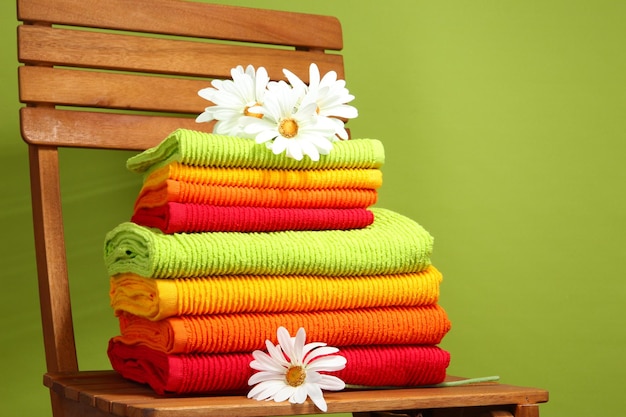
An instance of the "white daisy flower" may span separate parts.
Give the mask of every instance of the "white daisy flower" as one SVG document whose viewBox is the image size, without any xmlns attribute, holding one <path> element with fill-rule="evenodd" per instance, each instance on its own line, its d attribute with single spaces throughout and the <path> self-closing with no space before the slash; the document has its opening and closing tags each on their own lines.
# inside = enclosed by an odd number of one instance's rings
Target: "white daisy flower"
<svg viewBox="0 0 626 417">
<path fill-rule="evenodd" d="M 253 398 L 257 400 L 273 400 L 279 402 L 288 400 L 292 403 L 303 403 L 308 396 L 321 411 L 327 411 L 327 405 L 323 396 L 322 390 L 341 390 L 345 388 L 345 383 L 339 378 L 319 372 L 330 372 L 344 369 L 347 360 L 339 355 L 333 355 L 340 350 L 320 342 L 305 344 L 306 334 L 303 328 L 298 329 L 295 338 L 291 337 L 287 329 L 281 327 L 276 331 L 279 344 L 275 345 L 267 339 L 266 344 L 268 353 L 258 350 L 253 352 L 254 360 L 249 364 L 253 369 L 258 370 L 248 381 L 248 385 L 255 385 L 248 394 L 248 398 Z"/>
<path fill-rule="evenodd" d="M 307 154 L 313 161 L 318 161 L 320 156 L 328 154 L 332 148 L 332 137 L 334 136 L 335 126 L 329 119 L 318 116 L 315 103 L 299 104 L 303 96 L 303 90 L 299 87 L 294 88 L 283 81 L 269 83 L 264 97 L 264 101 L 262 105 L 249 108 L 252 112 L 261 114 L 262 118 L 255 118 L 247 117 L 243 122 L 245 123 L 244 132 L 254 137 L 257 143 L 265 143 L 276 154 L 284 153 L 289 157 L 300 160 Z"/>
<path fill-rule="evenodd" d="M 353 100 L 354 98 L 345 87 L 345 80 L 338 80 L 336 71 L 331 71 L 327 73 L 320 80 L 320 74 L 319 69 L 315 63 L 311 63 L 309 71 L 309 82 L 308 86 L 297 76 L 287 69 L 283 69 L 284 73 L 291 85 L 295 88 L 299 88 L 304 89 L 305 95 L 302 101 L 302 105 L 312 102 L 316 104 L 317 108 L 316 110 L 319 116 L 327 118 L 334 124 L 336 135 L 343 139 L 348 139 L 348 135 L 345 129 L 343 119 L 349 119 L 358 117 L 358 112 L 356 108 L 347 104 Z"/>
<path fill-rule="evenodd" d="M 241 65 L 231 70 L 232 80 L 213 80 L 210 87 L 201 90 L 197 93 L 202 97 L 216 104 L 208 107 L 196 118 L 196 122 L 206 122 L 217 120 L 213 133 L 235 136 L 242 136 L 244 132 L 241 120 L 244 116 L 262 117 L 262 115 L 252 113 L 249 109 L 262 103 L 265 92 L 270 79 L 265 68 L 260 66 L 255 72 L 254 66 L 248 65 L 245 71 Z"/>
</svg>

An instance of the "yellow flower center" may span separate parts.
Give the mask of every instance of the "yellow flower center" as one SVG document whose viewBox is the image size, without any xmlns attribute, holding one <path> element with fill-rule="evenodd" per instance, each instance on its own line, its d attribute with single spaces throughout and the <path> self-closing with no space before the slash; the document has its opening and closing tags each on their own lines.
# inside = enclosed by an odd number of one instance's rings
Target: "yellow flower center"
<svg viewBox="0 0 626 417">
<path fill-rule="evenodd" d="M 298 124 L 294 119 L 288 118 L 287 119 L 283 119 L 280 123 L 278 127 L 278 131 L 283 137 L 287 138 L 291 138 L 295 137 L 298 133 Z"/>
<path fill-rule="evenodd" d="M 263 117 L 263 114 L 251 112 L 249 110 L 251 106 L 246 106 L 244 109 L 244 114 L 245 116 L 249 116 L 259 118 L 259 119 Z M 260 103 L 256 103 L 254 106 L 260 105 Z"/>
<path fill-rule="evenodd" d="M 291 366 L 287 371 L 286 376 L 286 380 L 287 384 L 293 387 L 297 387 L 303 384 L 305 380 L 306 376 L 306 372 L 302 366 Z"/>
</svg>

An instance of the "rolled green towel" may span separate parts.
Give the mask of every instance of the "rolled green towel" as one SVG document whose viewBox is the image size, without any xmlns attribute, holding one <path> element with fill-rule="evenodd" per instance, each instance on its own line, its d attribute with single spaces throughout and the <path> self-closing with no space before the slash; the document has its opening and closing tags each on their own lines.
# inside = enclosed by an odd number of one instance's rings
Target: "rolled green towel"
<svg viewBox="0 0 626 417">
<path fill-rule="evenodd" d="M 174 161 L 193 166 L 256 168 L 275 169 L 339 169 L 380 168 L 384 162 L 384 149 L 382 143 L 375 139 L 356 139 L 334 142 L 332 151 L 327 155 L 322 155 L 319 161 L 315 162 L 307 158 L 300 161 L 280 155 L 276 155 L 265 146 L 257 144 L 254 140 L 215 134 L 185 129 L 178 129 L 172 133 L 159 144 L 128 159 L 127 167 L 130 171 L 138 173 L 148 172 L 155 168 L 163 166 Z"/>
<path fill-rule="evenodd" d="M 373 208 L 375 219 L 373 224 L 365 228 L 346 231 L 337 230 L 315 231 L 295 231 L 256 233 L 223 232 L 178 234 L 169 235 L 129 222 L 122 223 L 105 236 L 105 262 L 109 275 L 132 273 L 142 276 L 156 278 L 176 278 L 239 274 L 264 275 L 315 275 L 338 276 L 386 274 L 418 272 L 429 266 L 434 239 L 424 228 L 414 221 L 390 210 Z"/>
</svg>

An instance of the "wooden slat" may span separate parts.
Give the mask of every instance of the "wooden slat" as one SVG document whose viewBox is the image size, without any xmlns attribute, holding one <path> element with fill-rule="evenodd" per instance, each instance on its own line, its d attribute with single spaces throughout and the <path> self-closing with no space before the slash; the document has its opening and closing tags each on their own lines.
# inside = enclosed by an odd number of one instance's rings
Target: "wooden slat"
<svg viewBox="0 0 626 417">
<path fill-rule="evenodd" d="M 200 89 L 211 86 L 208 81 L 132 75 L 113 73 L 59 69 L 47 67 L 21 66 L 19 70 L 20 101 L 24 103 L 42 103 L 58 105 L 95 107 L 178 113 L 199 114 L 211 103 L 196 94 Z"/>
<path fill-rule="evenodd" d="M 547 393 L 542 390 L 499 384 L 489 386 L 483 385 L 471 386 L 473 385 L 445 388 L 400 389 L 394 390 L 328 392 L 324 396 L 328 406 L 328 413 L 403 410 L 413 410 L 456 407 L 470 407 L 491 405 L 532 404 L 547 401 Z M 149 415 L 153 417 L 198 417 L 273 416 L 320 413 L 311 401 L 300 404 L 278 403 L 271 401 L 255 402 L 243 397 L 186 397 L 188 398 L 165 399 L 146 402 L 134 402 L 129 405 L 129 416 L 136 417 L 147 415 L 146 410 L 150 410 Z"/>
<path fill-rule="evenodd" d="M 113 371 L 103 371 L 99 373 L 89 373 L 84 377 L 78 375 L 46 375 L 47 386 L 61 385 L 64 391 L 76 398 L 72 393 L 77 390 L 81 392 L 80 401 L 88 405 L 96 404 L 102 411 L 113 411 L 116 415 L 166 417 L 223 416 L 248 416 L 289 415 L 319 412 L 310 401 L 297 405 L 271 402 L 259 402 L 240 396 L 213 396 L 169 397 L 157 396 L 150 389 L 123 379 Z M 328 413 L 371 411 L 493 406 L 495 405 L 520 406 L 533 406 L 548 400 L 548 394 L 545 390 L 494 383 L 484 383 L 456 387 L 385 390 L 329 392 L 324 394 L 329 407 Z M 125 385 L 129 389 L 126 392 L 122 389 Z"/>
<path fill-rule="evenodd" d="M 340 22 L 334 17 L 309 14 L 266 10 L 192 2 L 163 0 L 18 0 L 18 19 L 22 21 L 135 31 L 238 41 L 248 41 L 252 39 L 262 43 L 335 50 L 342 50 L 342 34 Z"/>
<path fill-rule="evenodd" d="M 121 416 L 127 416 L 127 402 L 138 401 L 144 402 L 154 400 L 159 397 L 148 386 L 136 383 L 123 378 L 116 372 L 108 370 L 109 371 L 87 371 L 76 373 L 48 374 L 44 375 L 44 384 L 55 392 L 71 401 L 78 408 L 78 403 L 91 408 L 95 408 L 103 412 Z"/>
<path fill-rule="evenodd" d="M 18 58 L 20 62 L 41 65 L 76 66 L 80 67 L 206 77 L 229 78 L 231 69 L 238 65 L 264 66 L 273 79 L 283 79 L 282 69 L 286 68 L 299 75 L 304 79 L 308 78 L 308 68 L 311 62 L 316 62 L 323 73 L 334 69 L 340 78 L 344 77 L 342 56 L 322 53 L 242 46 L 238 46 L 153 38 L 82 31 L 25 25 L 18 27 Z"/>
<path fill-rule="evenodd" d="M 114 149 L 135 150 L 140 151 L 156 145 L 170 133 L 179 128 L 193 129 L 202 131 L 211 132 L 213 127 L 213 123 L 196 123 L 193 118 L 164 117 L 123 114 L 113 114 L 81 111 L 59 110 L 45 108 L 28 107 L 20 109 L 22 136 L 25 141 L 32 144 L 50 146 Z"/>
<path fill-rule="evenodd" d="M 140 151 L 155 146 L 174 130 L 181 128 L 207 132 L 211 133 L 215 122 L 203 123 L 198 123 L 192 118 L 155 116 L 64 110 L 59 110 L 48 108 L 26 107 L 19 110 L 20 114 L 22 137 L 26 142 L 34 145 L 68 147 L 115 149 Z"/>
</svg>

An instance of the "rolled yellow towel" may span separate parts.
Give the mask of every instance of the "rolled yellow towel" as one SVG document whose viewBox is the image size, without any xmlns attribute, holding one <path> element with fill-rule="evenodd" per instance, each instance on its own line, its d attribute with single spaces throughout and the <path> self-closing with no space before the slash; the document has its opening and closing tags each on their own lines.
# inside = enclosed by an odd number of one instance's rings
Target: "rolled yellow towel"
<svg viewBox="0 0 626 417">
<path fill-rule="evenodd" d="M 233 313 L 276 312 L 330 310 L 393 306 L 409 306 L 428 305 L 438 302 L 442 275 L 433 265 L 424 270 L 414 273 L 387 275 L 336 277 L 328 276 L 223 276 L 196 278 L 166 279 L 147 278 L 128 273 L 110 277 L 110 294 L 111 304 L 116 314 L 125 312 L 152 320 L 160 320 L 171 316 Z"/>
</svg>

